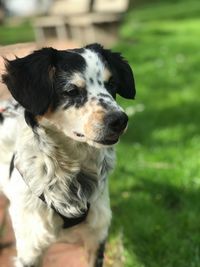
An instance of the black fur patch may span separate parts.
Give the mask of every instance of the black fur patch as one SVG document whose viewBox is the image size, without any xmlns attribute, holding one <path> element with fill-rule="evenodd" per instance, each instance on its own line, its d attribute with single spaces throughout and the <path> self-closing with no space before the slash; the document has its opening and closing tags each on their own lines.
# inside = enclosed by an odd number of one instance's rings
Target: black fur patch
<svg viewBox="0 0 200 267">
<path fill-rule="evenodd" d="M 0 113 L 0 123 L 1 125 L 4 121 L 4 117 L 2 113 Z"/>
<path fill-rule="evenodd" d="M 98 96 L 105 98 L 107 98 L 111 100 L 112 100 L 112 97 L 110 95 L 102 93 L 99 93 Z"/>
<path fill-rule="evenodd" d="M 99 105 L 103 107 L 105 109 L 109 109 L 110 106 L 109 103 L 108 103 L 103 99 L 105 98 L 100 98 L 99 101 Z"/>
<path fill-rule="evenodd" d="M 10 164 L 9 169 L 9 178 L 11 178 L 12 173 L 14 169 L 14 166 L 15 154 L 13 154 Z"/>
<path fill-rule="evenodd" d="M 53 92 L 52 81 L 50 77 L 50 73 L 55 63 L 56 54 L 56 50 L 52 48 L 44 48 L 33 53 L 25 57 L 21 58 L 17 58 L 14 60 L 6 60 L 6 69 L 7 73 L 2 76 L 4 82 L 7 86 L 13 97 L 27 110 L 34 115 L 41 115 L 45 113 L 49 106 L 52 100 Z"/>
<path fill-rule="evenodd" d="M 38 125 L 37 121 L 35 120 L 35 116 L 31 113 L 27 111 L 25 111 L 24 114 L 26 123 L 32 128 L 35 129 Z"/>
<path fill-rule="evenodd" d="M 95 176 L 89 175 L 83 172 L 80 172 L 77 176 L 77 180 L 80 185 L 81 185 L 82 192 L 87 198 L 87 199 L 91 197 L 92 194 L 96 188 L 98 183 L 97 180 L 97 178 Z M 76 190 L 75 187 L 74 189 Z"/>
<path fill-rule="evenodd" d="M 64 105 L 64 109 L 68 109 L 69 107 L 73 106 L 77 108 L 79 108 L 83 106 L 85 106 L 83 105 L 87 102 L 88 98 L 86 90 L 85 92 L 82 92 L 82 94 L 76 97 L 66 97 L 63 99 Z"/>
<path fill-rule="evenodd" d="M 89 79 L 91 84 L 94 84 L 94 82 L 93 78 L 91 78 Z"/>
<path fill-rule="evenodd" d="M 97 80 L 100 76 L 100 71 L 98 71 L 97 74 Z"/>
<path fill-rule="evenodd" d="M 101 87 L 102 83 L 100 80 L 99 81 L 98 79 L 98 83 Z"/>
</svg>

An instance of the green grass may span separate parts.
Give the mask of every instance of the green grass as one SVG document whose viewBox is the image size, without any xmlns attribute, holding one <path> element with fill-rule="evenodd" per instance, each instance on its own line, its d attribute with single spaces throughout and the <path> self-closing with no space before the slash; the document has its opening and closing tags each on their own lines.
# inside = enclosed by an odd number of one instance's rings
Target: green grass
<svg viewBox="0 0 200 267">
<path fill-rule="evenodd" d="M 116 49 L 121 51 L 131 64 L 134 70 L 137 88 L 137 97 L 135 102 L 120 100 L 124 107 L 130 115 L 130 120 L 128 132 L 123 137 L 117 149 L 118 161 L 115 171 L 111 177 L 110 183 L 111 195 L 111 202 L 114 216 L 111 231 L 112 238 L 116 239 L 119 233 L 123 233 L 126 267 L 200 267 L 200 261 L 200 45 L 200 2 L 191 0 L 174 3 L 153 4 L 139 9 L 134 9 L 129 13 L 121 30 L 121 40 Z"/>
<path fill-rule="evenodd" d="M 5 23 L 5 25 L 0 25 L 0 45 L 5 45 L 17 43 L 21 43 L 25 42 L 34 41 L 34 35 L 33 30 L 29 22 L 25 21 L 24 22 L 14 25 L 16 26 L 10 25 Z"/>
</svg>

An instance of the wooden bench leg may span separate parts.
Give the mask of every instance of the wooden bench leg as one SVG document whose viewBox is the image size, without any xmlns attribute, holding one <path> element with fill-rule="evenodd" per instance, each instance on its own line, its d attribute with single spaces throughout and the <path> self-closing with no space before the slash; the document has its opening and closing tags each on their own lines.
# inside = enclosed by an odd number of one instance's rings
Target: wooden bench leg
<svg viewBox="0 0 200 267">
<path fill-rule="evenodd" d="M 35 28 L 34 29 L 36 40 L 38 42 L 44 42 L 46 38 L 45 39 L 44 29 L 42 28 L 37 28 L 39 27 Z"/>
<path fill-rule="evenodd" d="M 67 29 L 66 28 L 64 24 L 62 25 L 60 25 L 56 27 L 56 33 L 57 37 L 59 40 L 68 39 Z"/>
<path fill-rule="evenodd" d="M 92 43 L 97 41 L 96 38 L 96 34 L 94 26 L 92 24 L 90 25 L 89 25 L 86 27 L 84 29 L 85 38 L 84 43 L 89 44 L 87 43 Z"/>
<path fill-rule="evenodd" d="M 84 26 L 80 25 L 81 26 L 71 26 L 71 29 L 72 39 L 77 40 L 81 45 L 85 45 L 89 43 L 95 42 L 96 41 L 96 37 L 95 30 L 93 26 L 94 25 L 88 25 Z"/>
</svg>

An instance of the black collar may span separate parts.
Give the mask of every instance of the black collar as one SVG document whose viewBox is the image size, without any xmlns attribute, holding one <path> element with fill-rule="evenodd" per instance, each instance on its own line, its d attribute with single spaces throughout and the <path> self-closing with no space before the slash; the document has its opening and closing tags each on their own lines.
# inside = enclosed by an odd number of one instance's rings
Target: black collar
<svg viewBox="0 0 200 267">
<path fill-rule="evenodd" d="M 69 218 L 63 215 L 58 211 L 57 211 L 53 205 L 51 205 L 51 207 L 57 215 L 58 215 L 62 218 L 64 222 L 63 225 L 63 229 L 69 228 L 79 224 L 83 222 L 86 218 L 88 214 L 90 208 L 90 204 L 88 202 L 87 205 L 87 210 L 81 215 L 79 217 Z M 40 199 L 46 204 L 47 204 L 45 198 L 43 194 L 39 196 Z"/>
</svg>

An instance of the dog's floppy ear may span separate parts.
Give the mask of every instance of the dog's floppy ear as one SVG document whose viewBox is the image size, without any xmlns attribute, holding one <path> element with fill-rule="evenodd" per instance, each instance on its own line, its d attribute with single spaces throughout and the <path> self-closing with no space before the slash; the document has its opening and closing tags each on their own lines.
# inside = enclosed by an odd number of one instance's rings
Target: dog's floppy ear
<svg viewBox="0 0 200 267">
<path fill-rule="evenodd" d="M 114 52 L 110 51 L 112 50 L 104 49 L 101 45 L 97 44 L 92 44 L 85 47 L 91 49 L 92 49 L 100 53 L 107 62 L 110 69 L 114 77 L 117 82 L 117 93 L 121 96 L 128 99 L 134 99 L 135 97 L 136 91 L 134 78 L 132 70 L 130 66 L 126 60 L 122 57 L 120 53 Z"/>
<path fill-rule="evenodd" d="M 117 89 L 117 93 L 121 96 L 128 99 L 134 99 L 135 97 L 136 91 L 134 78 L 132 70 L 130 66 L 126 60 L 122 57 L 120 53 L 112 52 L 109 50 L 104 49 L 103 54 L 107 61 L 112 73 L 117 81 L 118 86 Z"/>
<path fill-rule="evenodd" d="M 49 106 L 51 102 L 53 94 L 53 79 L 52 75 L 54 67 L 54 62 L 56 54 L 56 50 L 52 48 L 43 48 L 43 49 L 36 51 L 29 55 L 22 58 L 17 58 L 11 61 L 6 59 L 5 65 L 6 67 L 6 73 L 2 77 L 4 82 L 7 86 L 9 90 L 12 95 L 26 110 L 34 115 L 41 115 L 45 113 Z"/>
</svg>

